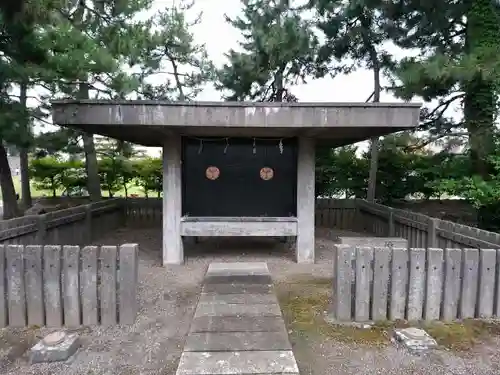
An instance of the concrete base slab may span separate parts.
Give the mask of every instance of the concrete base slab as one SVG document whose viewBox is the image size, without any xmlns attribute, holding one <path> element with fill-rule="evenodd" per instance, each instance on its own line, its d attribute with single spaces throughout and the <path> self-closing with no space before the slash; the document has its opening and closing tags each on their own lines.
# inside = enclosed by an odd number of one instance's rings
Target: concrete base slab
<svg viewBox="0 0 500 375">
<path fill-rule="evenodd" d="M 198 333 L 191 333 L 188 337 L 183 351 L 260 351 L 283 350 L 292 350 L 287 334 L 284 330 L 276 332 L 252 332 Z"/>
<path fill-rule="evenodd" d="M 207 284 L 203 286 L 202 293 L 230 294 L 269 294 L 273 293 L 273 288 L 271 284 Z"/>
<path fill-rule="evenodd" d="M 57 332 L 47 336 L 46 338 L 41 340 L 34 346 L 32 348 L 30 352 L 30 362 L 32 363 L 55 362 L 68 360 L 72 355 L 74 355 L 80 346 L 80 342 L 76 333 L 68 334 L 61 332 Z M 49 340 L 56 335 L 58 336 L 58 340 L 52 342 Z"/>
<path fill-rule="evenodd" d="M 194 317 L 196 318 L 204 316 L 277 316 L 281 317 L 281 311 L 279 305 L 275 304 L 266 305 L 264 304 L 257 304 L 253 305 L 247 304 L 225 304 L 203 303 L 198 303 L 198 305 Z"/>
<path fill-rule="evenodd" d="M 229 316 L 225 317 L 203 316 L 192 320 L 190 331 L 193 332 L 275 332 L 285 330 L 284 322 L 281 316 Z"/>
<path fill-rule="evenodd" d="M 394 339 L 401 344 L 407 349 L 414 352 L 420 352 L 429 350 L 437 347 L 437 342 L 424 330 L 416 328 L 410 327 L 411 328 L 398 329 L 394 330 Z"/>
<path fill-rule="evenodd" d="M 278 304 L 278 300 L 274 294 L 202 294 L 199 299 L 199 303 L 234 304 Z"/>
<path fill-rule="evenodd" d="M 207 269 L 206 276 L 226 276 L 233 275 L 231 276 L 246 275 L 269 275 L 270 273 L 266 263 L 264 262 L 234 262 L 230 263 L 211 263 Z"/>
<path fill-rule="evenodd" d="M 264 284 L 271 284 L 272 280 L 270 275 L 223 275 L 225 276 L 219 275 L 213 276 L 206 276 L 204 280 L 205 285 L 212 284 Z"/>
<path fill-rule="evenodd" d="M 290 374 L 299 375 L 299 370 L 292 351 L 235 351 L 231 352 L 183 352 L 179 364 L 176 375 L 220 375 L 243 374 L 247 375 L 260 374 Z"/>
</svg>

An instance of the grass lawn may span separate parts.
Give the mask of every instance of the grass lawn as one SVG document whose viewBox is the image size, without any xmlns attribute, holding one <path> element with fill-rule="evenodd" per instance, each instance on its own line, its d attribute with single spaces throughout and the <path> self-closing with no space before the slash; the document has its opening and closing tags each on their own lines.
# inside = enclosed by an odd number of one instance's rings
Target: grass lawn
<svg viewBox="0 0 500 375">
<path fill-rule="evenodd" d="M 51 191 L 39 190 L 35 187 L 33 183 L 31 183 L 31 194 L 33 198 L 45 196 L 51 196 Z M 143 198 L 144 194 L 141 188 L 133 185 L 131 185 L 128 190 L 128 195 L 135 194 Z M 13 181 L 15 190 L 21 197 L 21 185 L 20 176 L 13 176 Z M 116 197 L 125 197 L 125 190 L 120 190 L 113 195 Z M 109 196 L 108 192 L 103 190 L 101 195 L 105 197 Z M 156 197 L 156 193 L 154 192 L 149 196 Z M 62 190 L 57 192 L 58 196 L 62 194 Z M 0 193 L 0 200 L 1 198 L 1 191 Z"/>
</svg>

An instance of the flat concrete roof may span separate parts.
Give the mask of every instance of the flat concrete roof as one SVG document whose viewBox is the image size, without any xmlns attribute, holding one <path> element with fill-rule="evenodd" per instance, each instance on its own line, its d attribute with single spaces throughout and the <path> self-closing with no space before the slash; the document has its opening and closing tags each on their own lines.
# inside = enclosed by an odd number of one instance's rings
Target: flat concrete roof
<svg viewBox="0 0 500 375">
<path fill-rule="evenodd" d="M 95 134 L 99 134 L 148 146 L 162 146 L 165 138 L 169 134 L 176 133 L 187 136 L 210 137 L 284 137 L 304 136 L 314 138 L 319 142 L 337 146 L 352 143 L 373 137 L 414 128 L 419 124 L 420 103 L 305 103 L 203 102 L 174 102 L 146 100 L 57 100 L 52 102 L 54 124 L 80 129 Z"/>
</svg>

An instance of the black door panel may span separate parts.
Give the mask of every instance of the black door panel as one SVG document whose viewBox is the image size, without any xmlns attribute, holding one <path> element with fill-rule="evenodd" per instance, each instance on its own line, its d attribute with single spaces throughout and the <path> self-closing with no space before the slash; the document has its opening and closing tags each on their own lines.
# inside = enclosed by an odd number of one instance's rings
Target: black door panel
<svg viewBox="0 0 500 375">
<path fill-rule="evenodd" d="M 183 176 L 183 215 L 196 216 L 256 216 L 283 217 L 296 215 L 297 149 L 297 139 L 284 139 L 281 153 L 278 140 L 255 140 L 255 148 L 253 138 L 229 138 L 228 143 L 223 139 L 203 139 L 183 138 L 182 172 Z M 206 177 L 206 169 L 211 166 L 219 168 L 220 174 L 217 179 L 211 180 Z M 274 175 L 270 180 L 263 180 L 260 176 L 260 170 L 264 167 L 272 168 Z"/>
</svg>

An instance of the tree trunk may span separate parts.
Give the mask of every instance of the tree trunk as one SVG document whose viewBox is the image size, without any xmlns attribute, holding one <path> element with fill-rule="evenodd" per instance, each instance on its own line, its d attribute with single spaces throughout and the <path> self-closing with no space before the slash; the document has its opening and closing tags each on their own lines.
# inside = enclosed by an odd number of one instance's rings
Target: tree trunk
<svg viewBox="0 0 500 375">
<path fill-rule="evenodd" d="M 463 84 L 463 89 L 466 93 L 464 101 L 464 119 L 469 135 L 469 155 L 471 163 L 470 175 L 480 175 L 485 181 L 490 180 L 490 175 L 496 171 L 488 158 L 495 151 L 495 127 L 496 103 L 495 82 L 482 75 L 482 72 L 477 72 L 473 78 Z M 492 50 L 497 48 L 499 44 L 498 37 L 500 33 L 497 11 L 494 4 L 491 0 L 471 0 L 466 2 L 467 10 L 467 20 L 465 44 L 466 53 L 473 55 L 477 58 L 478 63 L 486 66 L 490 63 Z M 500 227 L 500 202 L 481 207 L 478 211 L 478 225 L 483 229 L 497 231 Z"/>
<path fill-rule="evenodd" d="M 24 147 L 20 149 L 20 164 L 21 186 L 21 196 L 22 206 L 24 210 L 29 209 L 32 205 L 32 200 L 30 187 L 29 166 L 28 149 Z"/>
<path fill-rule="evenodd" d="M 85 165 L 87 176 L 87 187 L 89 195 L 91 201 L 97 201 L 101 200 L 101 192 L 97 156 L 93 136 L 93 134 L 83 132 L 82 136 L 83 140 L 83 146 L 85 157 Z M 79 86 L 79 99 L 89 99 L 89 90 L 87 82 L 82 82 Z"/>
<path fill-rule="evenodd" d="M 377 176 L 378 166 L 379 144 L 379 137 L 373 137 L 371 140 L 370 163 L 369 178 L 368 183 L 367 200 L 374 203 L 376 195 Z M 378 56 L 374 48 L 372 46 L 371 51 L 371 61 L 373 68 L 374 89 L 373 96 L 373 102 L 376 103 L 380 102 L 380 94 L 381 90 L 380 77 L 380 65 L 378 60 Z"/>
<path fill-rule="evenodd" d="M 0 140 L 0 183 L 2 195 L 3 205 L 3 219 L 5 220 L 13 218 L 20 216 L 20 211 L 17 203 L 16 194 L 12 178 L 12 176 L 5 147 Z"/>
<path fill-rule="evenodd" d="M 368 183 L 367 196 L 367 200 L 370 202 L 375 202 L 376 192 L 377 177 L 378 167 L 379 141 L 379 137 L 375 137 L 371 139 L 370 154 L 370 165 Z"/>
<path fill-rule="evenodd" d="M 494 122 L 496 111 L 496 99 L 494 82 L 483 77 L 482 72 L 478 72 L 470 81 L 464 83 L 463 88 L 466 94 L 464 102 L 464 117 L 469 136 L 470 159 L 472 166 L 471 174 L 479 175 L 488 180 L 491 168 L 488 158 L 495 148 L 494 137 Z M 465 2 L 467 9 L 467 20 L 465 46 L 466 53 L 473 54 L 481 63 L 486 64 L 490 63 L 492 49 L 499 45 L 498 39 L 500 32 L 496 7 L 491 0 L 470 0 Z"/>
<path fill-rule="evenodd" d="M 29 209 L 32 205 L 32 200 L 30 186 L 29 167 L 28 152 L 28 148 L 26 144 L 22 144 L 19 150 L 20 164 L 21 186 L 21 192 L 22 206 L 24 210 Z M 20 87 L 20 103 L 25 109 L 27 106 L 27 100 L 28 82 L 21 82 Z M 24 125 L 27 136 L 30 131 L 29 118 L 24 118 Z"/>
</svg>

